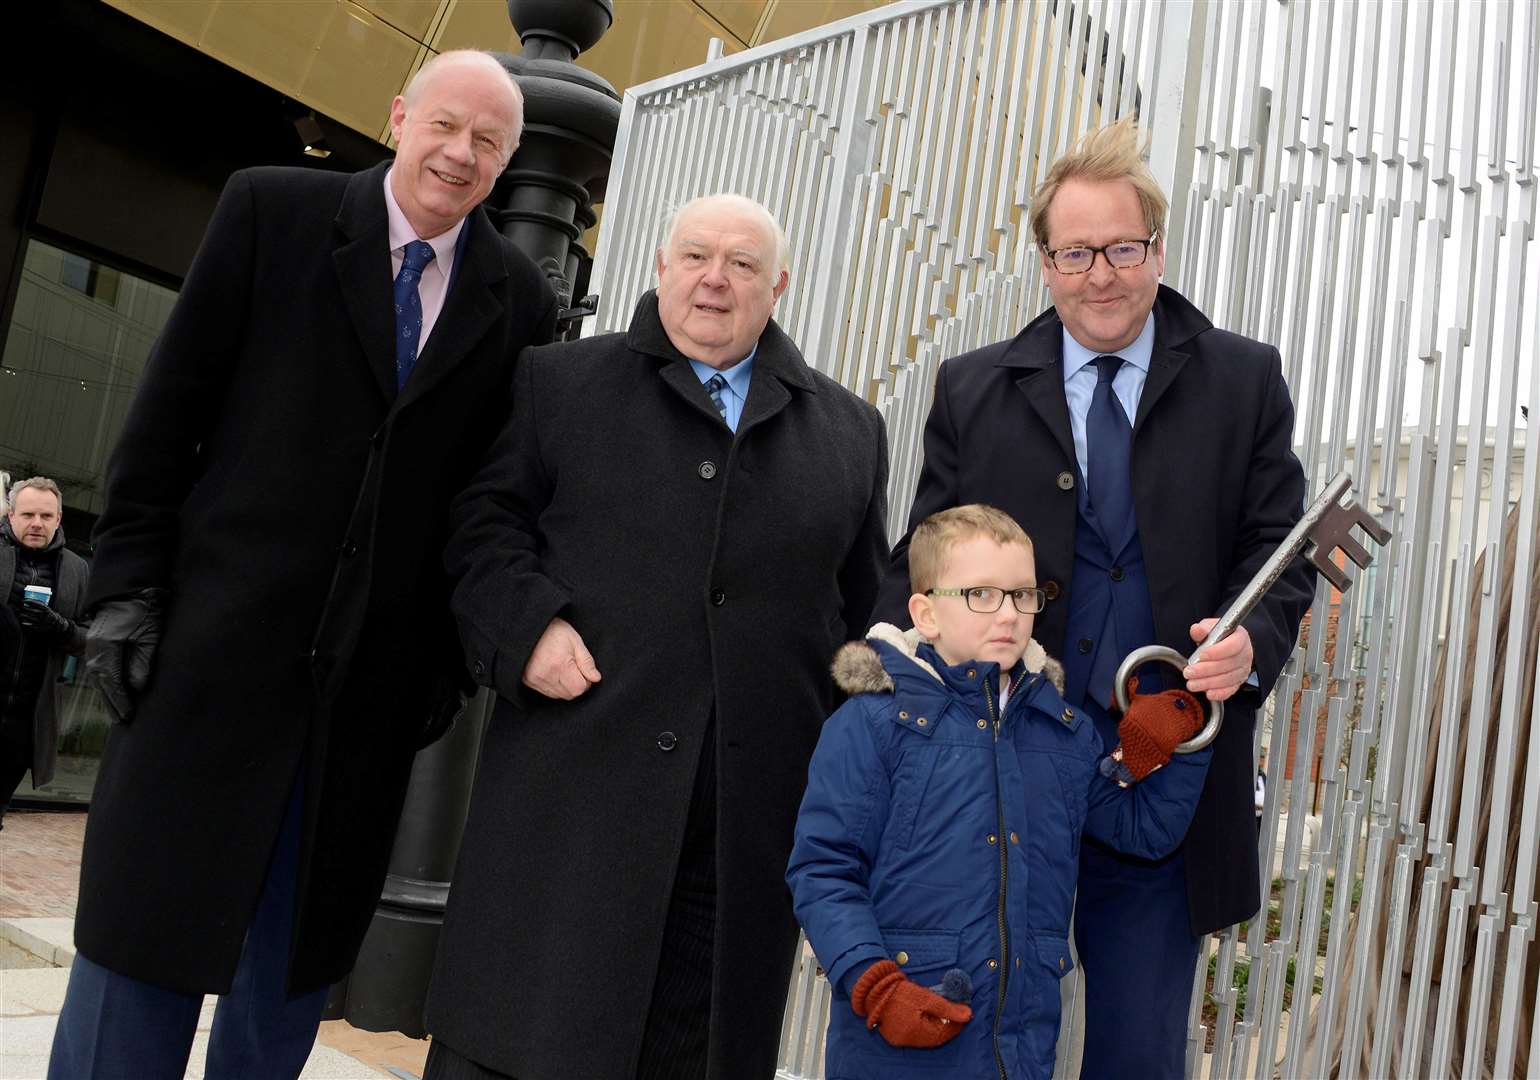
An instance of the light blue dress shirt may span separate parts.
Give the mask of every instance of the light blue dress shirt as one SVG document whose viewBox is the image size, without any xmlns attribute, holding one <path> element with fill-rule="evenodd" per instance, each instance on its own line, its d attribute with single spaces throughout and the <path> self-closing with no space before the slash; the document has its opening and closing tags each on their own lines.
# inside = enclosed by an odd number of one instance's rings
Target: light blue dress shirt
<svg viewBox="0 0 1540 1080">
<path fill-rule="evenodd" d="M 704 386 L 714 375 L 722 374 L 728 384 L 721 394 L 725 407 L 725 421 L 730 430 L 736 432 L 747 396 L 751 379 L 753 362 L 757 352 L 757 344 L 747 357 L 730 368 L 721 371 L 702 362 L 691 359 L 689 363 Z"/>
<path fill-rule="evenodd" d="M 1098 379 L 1095 359 L 1102 354 L 1088 349 L 1073 338 L 1068 329 L 1063 329 L 1062 336 L 1064 390 L 1069 410 L 1076 455 L 1082 482 L 1088 473 L 1086 423 L 1090 405 Z M 1131 424 L 1137 416 L 1138 405 L 1151 363 L 1154 338 L 1154 320 L 1152 312 L 1135 341 L 1115 353 L 1126 361 L 1113 379 L 1113 389 Z"/>
</svg>

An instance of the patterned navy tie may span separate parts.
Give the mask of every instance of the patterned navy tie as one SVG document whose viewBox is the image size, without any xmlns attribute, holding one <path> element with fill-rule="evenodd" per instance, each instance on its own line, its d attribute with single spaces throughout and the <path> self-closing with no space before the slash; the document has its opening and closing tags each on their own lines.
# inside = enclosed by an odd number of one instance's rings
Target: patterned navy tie
<svg viewBox="0 0 1540 1080">
<path fill-rule="evenodd" d="M 396 370 L 398 391 L 403 388 L 417 359 L 423 321 L 423 314 L 418 287 L 423 269 L 435 258 L 435 252 L 431 245 L 421 240 L 413 240 L 405 246 L 401 269 L 394 283 L 394 302 L 396 322 Z"/>
<path fill-rule="evenodd" d="M 1113 380 L 1124 360 L 1116 355 L 1097 356 L 1098 380 L 1087 415 L 1087 451 L 1089 474 L 1087 479 L 1091 504 L 1099 527 L 1114 556 L 1118 555 L 1133 509 L 1130 472 L 1131 430 L 1129 421 L 1113 389 Z"/>
<path fill-rule="evenodd" d="M 705 384 L 707 391 L 723 420 L 727 423 L 727 406 L 722 394 L 727 387 L 727 382 L 722 374 L 715 374 Z"/>
</svg>

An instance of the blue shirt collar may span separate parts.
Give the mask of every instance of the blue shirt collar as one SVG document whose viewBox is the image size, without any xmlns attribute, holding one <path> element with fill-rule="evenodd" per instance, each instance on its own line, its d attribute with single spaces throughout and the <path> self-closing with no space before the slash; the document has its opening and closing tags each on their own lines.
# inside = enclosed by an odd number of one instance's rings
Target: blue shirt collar
<svg viewBox="0 0 1540 1080">
<path fill-rule="evenodd" d="M 1134 341 L 1115 353 L 1147 375 L 1150 367 L 1153 350 L 1155 325 L 1153 311 L 1148 316 L 1141 331 Z M 1065 327 L 1062 331 L 1063 378 L 1067 382 L 1086 365 L 1094 362 L 1097 357 L 1104 354 L 1088 349 L 1074 338 Z"/>
<path fill-rule="evenodd" d="M 720 370 L 702 362 L 693 359 L 689 360 L 690 365 L 703 385 L 717 374 L 723 375 L 731 391 L 741 400 L 746 400 L 752 373 L 752 367 L 757 351 L 757 344 L 746 357 L 728 369 Z"/>
</svg>

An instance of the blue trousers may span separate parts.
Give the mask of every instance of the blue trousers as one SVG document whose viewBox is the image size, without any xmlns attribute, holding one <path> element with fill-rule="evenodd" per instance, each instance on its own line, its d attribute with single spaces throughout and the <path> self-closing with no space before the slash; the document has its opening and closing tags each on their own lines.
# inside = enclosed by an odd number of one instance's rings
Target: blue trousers
<svg viewBox="0 0 1540 1080">
<path fill-rule="evenodd" d="M 1200 940 L 1190 931 L 1183 856 L 1180 852 L 1155 862 L 1126 858 L 1088 840 L 1083 843 L 1075 915 L 1076 942 L 1086 988 L 1084 1051 L 1080 1076 L 1086 1080 L 1152 1080 L 1184 1077 L 1186 1025 Z"/>
<path fill-rule="evenodd" d="M 286 990 L 301 832 L 302 786 L 296 782 L 229 993 L 220 997 L 214 1017 L 206 1063 L 208 1080 L 281 1080 L 298 1076 L 313 1046 L 327 995 L 327 987 L 290 997 Z M 57 1027 L 49 1065 L 48 1080 L 181 1080 L 186 1070 L 203 996 L 164 989 L 112 971 L 77 953 Z"/>
</svg>

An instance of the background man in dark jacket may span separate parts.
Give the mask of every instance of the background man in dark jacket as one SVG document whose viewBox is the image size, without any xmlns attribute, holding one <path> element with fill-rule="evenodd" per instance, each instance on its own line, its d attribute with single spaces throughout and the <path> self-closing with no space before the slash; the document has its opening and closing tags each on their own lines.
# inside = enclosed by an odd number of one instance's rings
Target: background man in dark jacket
<svg viewBox="0 0 1540 1080">
<path fill-rule="evenodd" d="M 250 169 L 231 178 L 149 365 L 110 465 L 90 598 L 96 609 L 86 659 L 120 718 L 104 754 L 86 835 L 76 930 L 78 953 L 55 1044 L 51 1076 L 181 1076 L 204 992 L 226 995 L 214 1020 L 207 1073 L 274 1078 L 297 1075 L 312 1045 L 328 985 L 350 970 L 380 891 L 415 749 L 440 734 L 467 679 L 449 611 L 442 553 L 448 499 L 466 483 L 507 413 L 512 360 L 525 345 L 550 340 L 556 303 L 535 266 L 499 235 L 479 206 L 518 144 L 523 102 L 510 76 L 487 54 L 459 52 L 426 64 L 391 108 L 396 160 L 353 176 L 295 169 Z"/>
<path fill-rule="evenodd" d="M 659 287 L 640 301 L 628 332 L 527 351 L 517 366 L 514 413 L 486 467 L 456 505 L 449 564 L 460 579 L 453 600 L 474 675 L 501 695 L 488 728 L 429 999 L 430 1077 L 741 1079 L 772 1076 L 797 927 L 782 876 L 809 760 L 833 692 L 828 663 L 848 634 L 864 629 L 885 560 L 886 437 L 877 411 L 807 365 L 769 315 L 787 283 L 783 238 L 767 211 L 732 195 L 698 201 L 681 209 L 658 256 Z"/>
<path fill-rule="evenodd" d="M 0 637 L 0 818 L 29 767 L 34 788 L 48 783 L 55 770 L 61 706 L 58 684 L 67 655 L 80 655 L 85 646 L 84 601 L 89 568 L 81 557 L 65 549 L 61 524 L 62 494 L 53 479 L 34 477 L 13 485 L 6 518 L 0 525 Z"/>
<path fill-rule="evenodd" d="M 1037 636 L 1066 665 L 1066 700 L 1091 714 L 1108 746 L 1117 745 L 1116 724 L 1108 714 L 1114 671 L 1132 649 L 1155 641 L 1188 654 L 1301 516 L 1306 482 L 1291 448 L 1293 409 L 1275 348 L 1217 329 L 1183 297 L 1161 284 L 1166 198 L 1140 157 L 1136 130 L 1126 121 L 1092 133 L 1053 165 L 1034 197 L 1031 220 L 1053 306 L 1015 337 L 943 363 L 925 433 L 924 456 L 910 527 L 941 508 L 978 501 L 993 503 L 1015 517 L 1035 541 L 1040 586 L 1050 593 Z M 1199 936 L 1253 915 L 1259 907 L 1259 872 L 1251 803 L 1254 714 L 1292 650 L 1314 578 L 1299 560 L 1241 626 L 1185 672 L 1187 688 L 1227 702 L 1206 785 L 1183 846 L 1155 863 L 1123 857 L 1090 840 L 1083 843 L 1075 922 L 1087 994 L 1084 1077 L 1179 1077 Z M 877 611 L 881 618 L 906 618 L 907 538 L 898 544 Z"/>
</svg>

